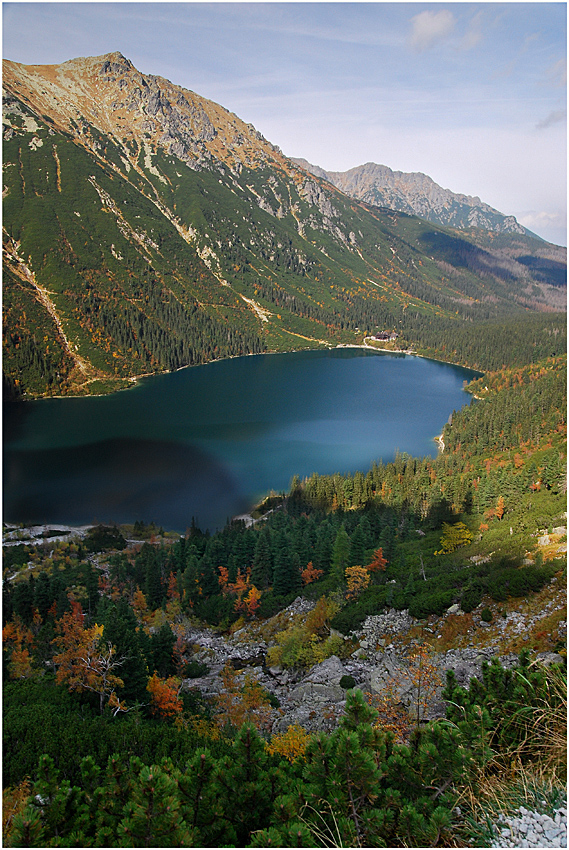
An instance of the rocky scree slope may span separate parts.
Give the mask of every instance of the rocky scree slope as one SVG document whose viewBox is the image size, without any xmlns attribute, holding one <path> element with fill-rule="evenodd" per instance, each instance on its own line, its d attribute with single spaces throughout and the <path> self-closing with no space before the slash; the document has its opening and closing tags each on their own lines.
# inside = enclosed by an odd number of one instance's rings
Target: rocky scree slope
<svg viewBox="0 0 569 850">
<path fill-rule="evenodd" d="M 444 716 L 444 706 L 441 695 L 447 670 L 453 670 L 459 685 L 467 687 L 472 677 L 481 677 L 482 663 L 497 658 L 507 669 L 516 665 L 520 650 L 528 648 L 536 661 L 546 664 L 563 660 L 553 649 L 555 644 L 566 640 L 566 587 L 561 574 L 531 599 L 490 605 L 493 616 L 490 624 L 481 615 L 482 607 L 467 615 L 455 604 L 441 617 L 433 616 L 419 622 L 405 610 L 388 609 L 366 618 L 360 630 L 344 639 L 346 649 L 341 658 L 335 655 L 307 670 L 269 666 L 266 655 L 278 632 L 302 622 L 315 603 L 301 596 L 269 621 L 249 623 L 228 636 L 212 630 L 188 626 L 184 635 L 185 644 L 192 647 L 194 660 L 208 666 L 208 673 L 198 678 L 185 680 L 184 688 L 200 690 L 206 696 L 213 697 L 224 690 L 220 674 L 227 664 L 236 669 L 242 682 L 248 676 L 256 680 L 280 702 L 272 713 L 272 732 L 282 732 L 295 723 L 310 731 L 329 730 L 335 727 L 345 707 L 346 690 L 343 677 L 351 676 L 356 687 L 373 696 L 389 692 L 397 706 L 413 720 L 417 695 L 410 673 L 411 656 L 421 647 L 428 647 L 434 686 L 422 719 L 432 719 Z"/>
<path fill-rule="evenodd" d="M 532 268 L 440 227 L 402 213 L 378 209 L 349 198 L 325 180 L 306 171 L 233 113 L 163 78 L 139 73 L 121 53 L 115 53 L 47 66 L 26 66 L 5 60 L 3 68 L 4 108 L 3 240 L 4 244 L 4 368 L 12 387 L 27 396 L 103 391 L 125 385 L 137 376 L 235 355 L 362 341 L 366 333 L 406 323 L 412 328 L 414 315 L 458 321 L 521 313 L 526 309 L 550 309 L 555 287 Z"/>
</svg>

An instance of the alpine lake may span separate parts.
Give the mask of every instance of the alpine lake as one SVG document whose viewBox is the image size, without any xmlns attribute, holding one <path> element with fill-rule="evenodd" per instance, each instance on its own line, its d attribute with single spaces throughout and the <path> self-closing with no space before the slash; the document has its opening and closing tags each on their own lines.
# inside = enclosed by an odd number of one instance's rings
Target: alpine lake
<svg viewBox="0 0 569 850">
<path fill-rule="evenodd" d="M 133 388 L 107 396 L 51 399 L 4 404 L 4 521 L 10 523 L 84 525 L 101 522 L 131 523 L 139 520 L 183 533 L 193 521 L 204 530 L 222 528 L 229 518 L 248 512 L 265 494 L 288 490 L 293 476 L 368 471 L 375 460 L 392 461 L 397 451 L 416 456 L 437 456 L 437 439 L 452 412 L 471 401 L 463 386 L 479 373 L 448 364 L 402 354 L 380 353 L 358 348 L 337 348 L 332 350 L 245 356 L 142 379 Z"/>
</svg>

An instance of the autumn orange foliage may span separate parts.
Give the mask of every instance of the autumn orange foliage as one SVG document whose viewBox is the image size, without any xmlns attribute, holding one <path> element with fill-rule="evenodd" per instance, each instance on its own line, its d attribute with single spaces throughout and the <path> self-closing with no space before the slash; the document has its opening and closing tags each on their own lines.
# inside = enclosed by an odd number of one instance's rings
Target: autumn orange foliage
<svg viewBox="0 0 569 850">
<path fill-rule="evenodd" d="M 71 600 L 71 611 L 65 613 L 56 625 L 58 635 L 53 641 L 60 651 L 54 655 L 54 662 L 57 668 L 56 677 L 58 684 L 66 683 L 70 690 L 88 690 L 98 694 L 101 714 L 106 700 L 115 713 L 125 708 L 116 695 L 116 689 L 124 687 L 124 681 L 113 672 L 123 664 L 125 659 L 117 657 L 115 647 L 103 641 L 103 627 L 96 624 L 89 628 L 84 628 L 84 615 L 78 602 Z"/>
<path fill-rule="evenodd" d="M 382 547 L 381 547 L 374 551 L 374 557 L 370 564 L 366 565 L 366 569 L 370 572 L 380 571 L 384 571 L 388 563 L 387 559 L 383 555 L 383 551 Z"/>
<path fill-rule="evenodd" d="M 175 717 L 182 711 L 183 706 L 182 701 L 179 695 L 181 680 L 175 677 L 162 678 L 155 672 L 149 680 L 147 684 L 147 689 L 151 696 L 151 701 L 150 705 L 151 711 L 154 715 L 164 718 Z"/>
<path fill-rule="evenodd" d="M 260 605 L 261 591 L 254 585 L 252 585 L 246 597 L 241 604 L 243 607 L 236 608 L 237 611 L 242 610 L 250 617 L 254 617 L 255 616 Z"/>
<path fill-rule="evenodd" d="M 150 617 L 150 612 L 145 595 L 138 586 L 133 596 L 132 607 L 136 616 L 138 621 L 143 624 L 147 624 Z"/>
<path fill-rule="evenodd" d="M 379 713 L 375 726 L 393 732 L 398 741 L 407 741 L 413 727 L 417 726 L 428 718 L 428 713 L 443 682 L 439 668 L 432 662 L 432 648 L 425 644 L 421 644 L 413 649 L 407 656 L 407 664 L 396 671 L 378 694 L 367 694 L 368 701 Z M 411 689 L 411 700 L 408 708 L 401 703 L 401 693 Z"/>
<path fill-rule="evenodd" d="M 2 631 L 2 635 L 4 646 L 11 650 L 8 668 L 10 678 L 30 678 L 36 673 L 30 650 L 34 648 L 34 636 L 32 632 L 16 615 L 12 621 L 6 624 Z"/>
<path fill-rule="evenodd" d="M 305 569 L 301 573 L 301 578 L 304 586 L 315 581 L 323 575 L 323 570 L 315 568 L 311 560 L 307 565 Z"/>
<path fill-rule="evenodd" d="M 249 617 L 254 617 L 259 607 L 262 593 L 255 585 L 251 583 L 251 568 L 249 567 L 244 574 L 238 569 L 236 581 L 232 583 L 229 580 L 229 570 L 221 565 L 218 569 L 220 573 L 218 580 L 223 594 L 235 597 L 235 603 L 234 610 L 244 614 Z"/>
<path fill-rule="evenodd" d="M 179 600 L 180 596 L 177 585 L 177 580 L 175 574 L 171 571 L 169 574 L 168 582 L 167 595 L 168 599 L 173 600 Z"/>
</svg>

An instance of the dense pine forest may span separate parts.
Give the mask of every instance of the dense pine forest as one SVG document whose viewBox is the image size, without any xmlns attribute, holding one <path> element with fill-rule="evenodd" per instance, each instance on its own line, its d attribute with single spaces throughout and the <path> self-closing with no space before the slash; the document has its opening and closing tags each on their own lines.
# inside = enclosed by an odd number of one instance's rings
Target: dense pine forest
<svg viewBox="0 0 569 850">
<path fill-rule="evenodd" d="M 25 540 L 4 548 L 4 825 L 6 846 L 434 846 L 483 840 L 463 814 L 465 788 L 475 795 L 483 766 L 498 774 L 515 752 L 525 770 L 540 760 L 536 720 L 548 706 L 540 733 L 549 735 L 564 710 L 565 662 L 543 670 L 531 663 L 531 653 L 543 648 L 565 659 L 564 640 L 551 641 L 545 631 L 529 645 L 513 671 L 494 663 L 465 691 L 449 676 L 446 691 L 446 719 L 394 728 L 361 691 L 346 682 L 346 713 L 333 731 L 310 734 L 299 727 L 271 734 L 267 718 L 279 701 L 263 687 L 227 668 L 222 693 L 213 700 L 191 686 L 206 666 L 184 639 L 185 623 L 209 625 L 221 634 L 268 620 L 300 595 L 318 602 L 311 617 L 276 633 L 265 663 L 296 671 L 357 649 L 357 631 L 367 616 L 385 609 L 406 610 L 420 623 L 442 614 L 455 602 L 466 613 L 529 598 L 565 575 L 566 559 L 536 545 L 536 535 L 563 525 L 566 500 L 566 357 L 553 356 L 488 372 L 470 384 L 474 402 L 453 414 L 441 437 L 445 449 L 434 459 L 398 455 L 393 463 L 376 463 L 369 471 L 292 480 L 289 492 L 271 495 L 253 512 L 254 523 L 233 522 L 213 535 L 190 522 L 185 536 L 175 535 L 141 520 L 133 527 L 93 527 L 86 537 L 66 542 Z M 560 335 L 546 334 L 546 347 Z M 560 770 L 560 748 L 552 759 Z"/>
</svg>

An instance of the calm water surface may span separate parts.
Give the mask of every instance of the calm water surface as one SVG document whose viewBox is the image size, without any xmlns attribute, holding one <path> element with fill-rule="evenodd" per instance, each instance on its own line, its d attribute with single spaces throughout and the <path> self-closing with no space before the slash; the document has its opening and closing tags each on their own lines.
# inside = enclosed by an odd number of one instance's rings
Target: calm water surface
<svg viewBox="0 0 569 850">
<path fill-rule="evenodd" d="M 375 459 L 392 460 L 397 450 L 417 456 L 436 455 L 435 438 L 454 411 L 470 401 L 462 386 L 476 374 L 468 370 L 411 356 L 379 354 L 358 349 L 331 350 L 236 358 L 146 379 L 131 390 L 104 397 L 48 400 L 6 406 L 4 428 L 4 521 L 17 522 L 83 524 L 108 521 L 127 522 L 142 520 L 183 532 L 194 516 L 202 528 L 222 527 L 227 518 L 245 511 L 269 490 L 288 490 L 292 476 L 368 470 Z"/>
</svg>

